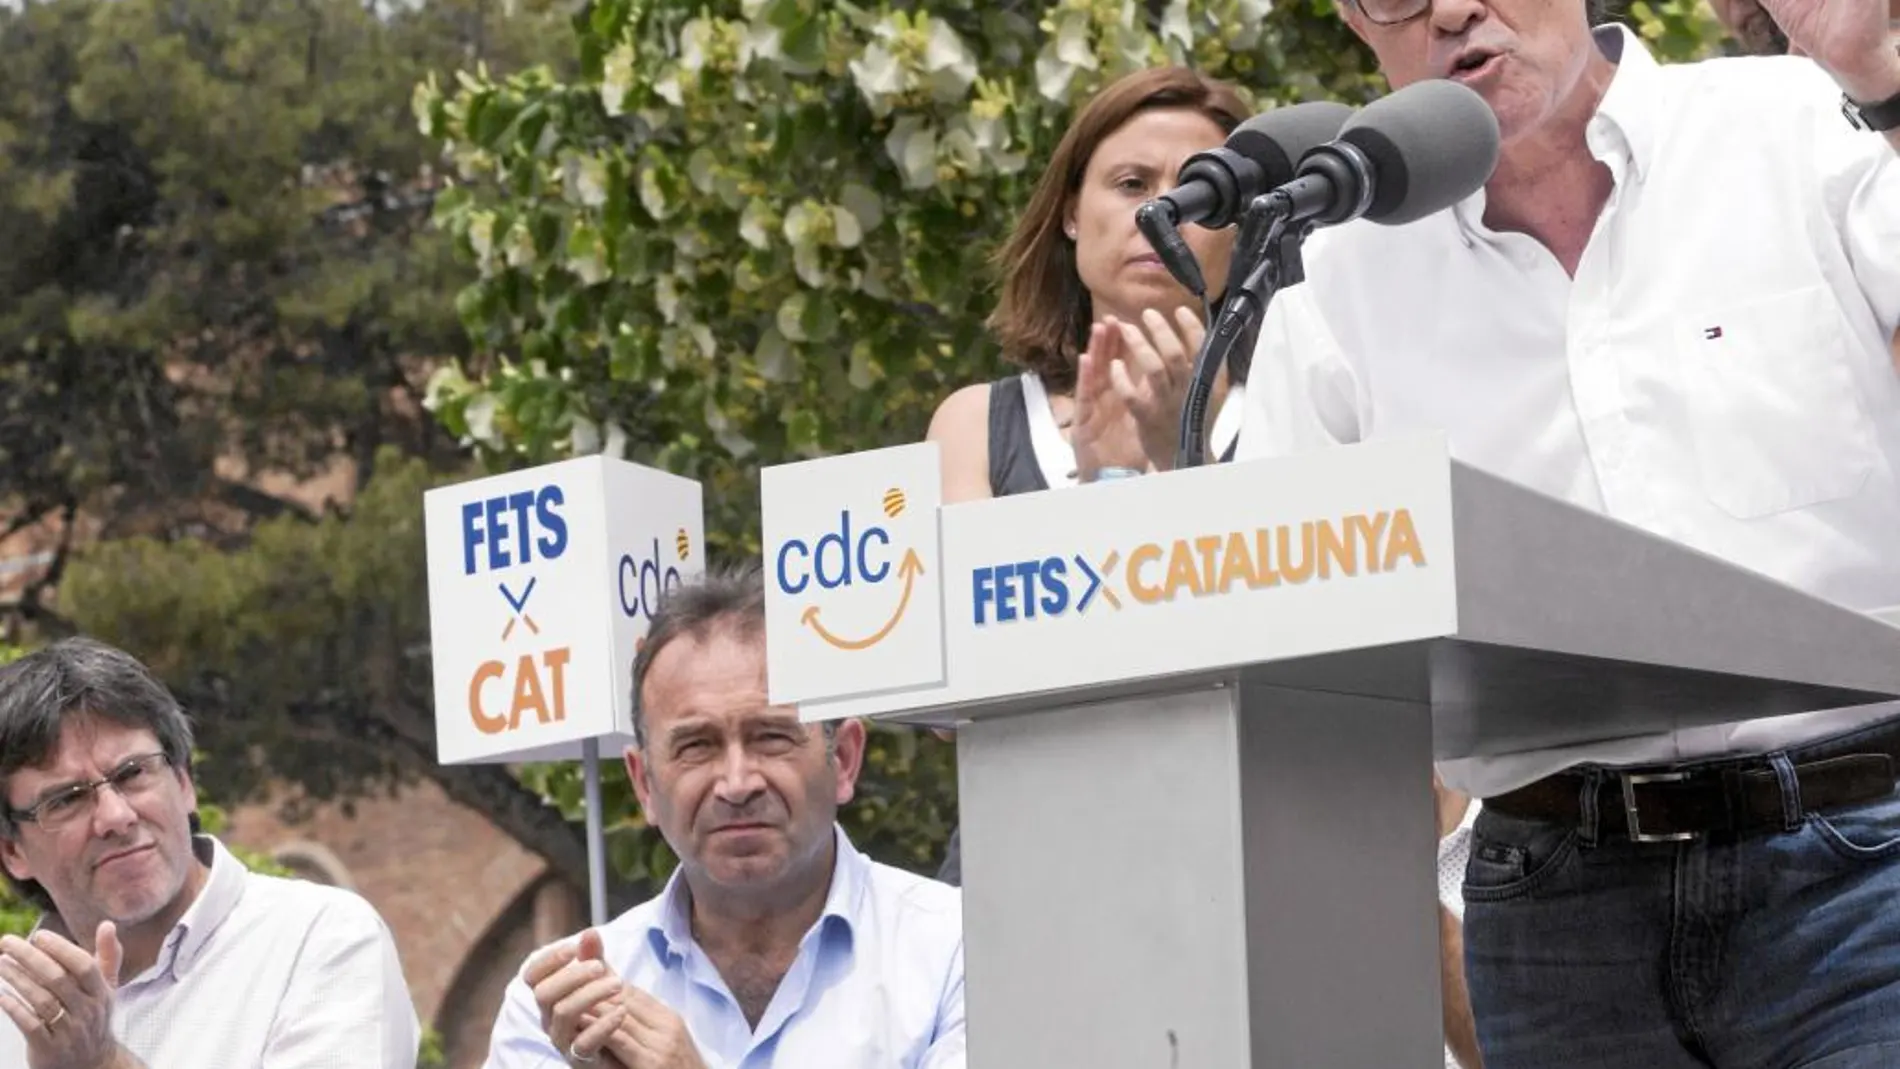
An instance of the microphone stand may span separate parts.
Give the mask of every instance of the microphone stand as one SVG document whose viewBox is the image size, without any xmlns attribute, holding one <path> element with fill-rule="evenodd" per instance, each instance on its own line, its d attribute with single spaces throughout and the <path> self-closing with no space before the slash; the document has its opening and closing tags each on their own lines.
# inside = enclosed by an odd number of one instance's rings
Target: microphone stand
<svg viewBox="0 0 1900 1069">
<path fill-rule="evenodd" d="M 1230 365 L 1240 344 L 1255 335 L 1253 329 L 1274 295 L 1283 288 L 1305 281 L 1302 245 L 1312 226 L 1305 223 L 1288 226 L 1296 211 L 1291 197 L 1279 190 L 1254 198 L 1242 219 L 1230 267 L 1228 291 L 1198 353 L 1183 408 L 1176 468 L 1199 467 L 1206 463 L 1206 422 L 1212 391 L 1220 369 Z"/>
</svg>

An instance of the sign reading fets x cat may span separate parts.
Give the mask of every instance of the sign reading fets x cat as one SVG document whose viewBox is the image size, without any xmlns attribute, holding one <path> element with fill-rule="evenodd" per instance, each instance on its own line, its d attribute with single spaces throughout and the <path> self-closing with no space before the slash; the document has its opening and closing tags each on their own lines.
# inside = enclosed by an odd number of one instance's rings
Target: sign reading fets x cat
<svg viewBox="0 0 1900 1069">
<path fill-rule="evenodd" d="M 700 486 L 692 481 L 604 456 L 590 456 L 427 491 L 424 501 L 439 760 L 446 763 L 577 757 L 584 738 L 624 741 L 631 736 L 631 664 L 655 609 L 665 593 L 704 571 L 704 540 Z"/>
</svg>

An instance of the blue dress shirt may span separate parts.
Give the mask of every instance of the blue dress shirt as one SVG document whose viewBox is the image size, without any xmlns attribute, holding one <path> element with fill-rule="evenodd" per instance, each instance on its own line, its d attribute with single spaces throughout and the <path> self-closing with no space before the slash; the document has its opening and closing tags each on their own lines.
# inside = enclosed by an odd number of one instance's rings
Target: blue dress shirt
<svg viewBox="0 0 1900 1069">
<path fill-rule="evenodd" d="M 660 895 L 600 927 L 605 961 L 625 980 L 652 995 L 683 1018 L 708 1069 L 960 1069 L 965 1066 L 963 965 L 960 893 L 955 888 L 868 860 L 837 828 L 834 872 L 822 915 L 801 941 L 797 955 L 754 1030 L 718 972 L 693 939 L 690 923 L 690 893 L 677 871 Z M 520 974 L 508 986 L 484 1069 L 550 1069 L 568 1064 L 542 1030 L 540 1011 Z"/>
</svg>

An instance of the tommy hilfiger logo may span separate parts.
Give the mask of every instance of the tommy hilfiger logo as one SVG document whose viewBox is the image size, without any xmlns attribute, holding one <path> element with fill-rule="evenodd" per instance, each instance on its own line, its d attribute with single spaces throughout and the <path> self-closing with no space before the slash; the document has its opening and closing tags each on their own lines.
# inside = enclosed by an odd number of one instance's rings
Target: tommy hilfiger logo
<svg viewBox="0 0 1900 1069">
<path fill-rule="evenodd" d="M 1718 325 L 1705 328 L 1703 333 L 1706 340 L 1717 340 L 1723 338 L 1723 328 Z"/>
</svg>

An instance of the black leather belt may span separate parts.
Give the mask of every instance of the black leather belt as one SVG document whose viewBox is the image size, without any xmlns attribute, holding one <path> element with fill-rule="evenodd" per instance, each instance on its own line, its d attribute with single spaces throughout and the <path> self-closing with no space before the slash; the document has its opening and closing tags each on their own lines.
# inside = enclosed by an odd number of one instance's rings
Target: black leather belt
<svg viewBox="0 0 1900 1069">
<path fill-rule="evenodd" d="M 1672 842 L 1782 828 L 1785 822 L 1783 793 L 1775 770 L 1764 755 L 1742 759 L 1677 766 L 1597 770 L 1596 779 L 1597 834 L 1601 837 L 1624 835 L 1636 842 Z M 1855 734 L 1843 740 L 1826 740 L 1788 751 L 1798 789 L 1801 812 L 1820 811 L 1869 802 L 1894 792 L 1900 759 L 1900 721 Z M 1483 802 L 1484 806 L 1511 816 L 1583 829 L 1583 801 L 1591 777 L 1581 770 L 1568 770 Z"/>
</svg>

